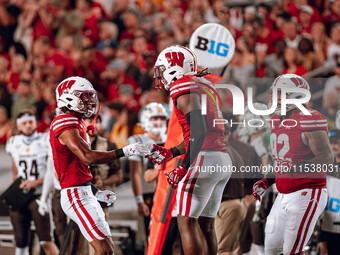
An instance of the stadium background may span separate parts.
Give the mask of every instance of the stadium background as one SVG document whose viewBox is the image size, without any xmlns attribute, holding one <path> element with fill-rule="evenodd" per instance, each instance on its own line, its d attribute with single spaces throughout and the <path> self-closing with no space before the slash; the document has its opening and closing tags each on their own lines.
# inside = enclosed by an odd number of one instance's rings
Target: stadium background
<svg viewBox="0 0 340 255">
<path fill-rule="evenodd" d="M 7 187 L 11 180 L 10 158 L 4 151 L 4 146 L 10 136 L 17 133 L 14 120 L 19 111 L 28 108 L 36 112 L 39 122 L 38 131 L 42 132 L 47 131 L 56 109 L 55 89 L 59 82 L 66 77 L 74 75 L 82 76 L 90 80 L 99 94 L 103 124 L 101 134 L 116 143 L 118 147 L 126 146 L 128 136 L 138 132 L 138 113 L 141 108 L 151 102 L 169 103 L 169 99 L 166 92 L 158 93 L 152 85 L 153 67 L 157 54 L 167 47 L 176 44 L 187 45 L 193 31 L 202 24 L 209 22 L 215 22 L 223 25 L 231 31 L 236 41 L 236 49 L 234 57 L 224 73 L 222 82 L 231 82 L 243 88 L 250 85 L 257 88 L 257 96 L 261 100 L 272 79 L 283 73 L 293 73 L 306 77 L 311 84 L 312 94 L 311 106 L 324 114 L 328 120 L 330 129 L 335 126 L 335 116 L 340 104 L 340 0 L 308 0 L 250 1 L 194 0 L 190 1 L 170 0 L 144 0 L 139 1 L 119 0 L 0 0 L 0 189 L 0 193 Z M 118 200 L 110 215 L 111 223 L 122 222 L 122 215 L 137 233 L 137 240 L 143 238 L 137 228 L 137 214 L 133 194 L 130 187 L 128 169 L 125 169 L 123 183 L 117 187 Z M 225 94 L 223 98 L 222 111 L 230 111 L 232 104 L 231 95 Z M 10 228 L 10 222 L 3 216 L 0 225 L 2 229 Z M 221 70 L 211 70 L 216 74 L 221 74 Z M 2 216 L 6 214 L 6 209 L 2 209 Z"/>
</svg>

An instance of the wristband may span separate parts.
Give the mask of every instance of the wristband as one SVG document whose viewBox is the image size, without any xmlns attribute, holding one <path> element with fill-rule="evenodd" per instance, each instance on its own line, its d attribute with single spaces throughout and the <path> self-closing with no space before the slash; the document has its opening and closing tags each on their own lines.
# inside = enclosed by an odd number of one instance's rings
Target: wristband
<svg viewBox="0 0 340 255">
<path fill-rule="evenodd" d="M 116 158 L 117 159 L 125 156 L 125 155 L 122 148 L 115 150 Z"/>
<path fill-rule="evenodd" d="M 174 147 L 170 148 L 171 153 L 172 151 L 173 157 L 177 157 L 177 156 L 181 155 L 181 154 L 178 148 L 177 147 Z"/>
<path fill-rule="evenodd" d="M 144 200 L 142 195 L 139 195 L 135 197 L 137 205 L 140 203 L 144 203 Z"/>
</svg>

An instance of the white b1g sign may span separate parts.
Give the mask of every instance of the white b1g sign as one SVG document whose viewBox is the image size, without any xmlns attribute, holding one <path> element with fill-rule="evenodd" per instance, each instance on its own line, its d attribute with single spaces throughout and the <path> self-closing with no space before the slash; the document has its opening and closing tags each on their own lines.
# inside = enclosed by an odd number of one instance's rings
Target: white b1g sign
<svg viewBox="0 0 340 255">
<path fill-rule="evenodd" d="M 203 25 L 202 25 L 195 30 L 190 39 L 189 48 L 194 51 L 197 56 L 198 60 L 198 64 L 206 68 L 220 68 L 225 66 L 229 63 L 232 58 L 234 54 L 235 48 L 235 42 L 233 37 L 228 29 L 221 25 L 216 23 L 208 23 Z"/>
</svg>

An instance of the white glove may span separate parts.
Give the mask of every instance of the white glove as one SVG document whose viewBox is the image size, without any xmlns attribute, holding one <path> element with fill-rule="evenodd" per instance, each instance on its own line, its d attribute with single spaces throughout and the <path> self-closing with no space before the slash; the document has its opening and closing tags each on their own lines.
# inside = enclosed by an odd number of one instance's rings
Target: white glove
<svg viewBox="0 0 340 255">
<path fill-rule="evenodd" d="M 98 190 L 98 191 L 95 196 L 96 196 L 97 200 L 101 202 L 107 203 L 107 206 L 109 206 L 116 201 L 116 196 L 114 192 L 107 190 Z"/>
<path fill-rule="evenodd" d="M 47 203 L 43 201 L 39 200 L 41 199 L 36 199 L 36 203 L 38 204 L 38 210 L 39 214 L 43 216 L 47 213 L 48 213 L 49 209 L 49 207 Z"/>
<path fill-rule="evenodd" d="M 143 157 L 148 154 L 150 154 L 150 150 L 148 146 L 143 144 L 138 143 L 134 143 L 134 144 L 129 145 L 122 148 L 125 156 L 127 157 L 136 155 L 137 156 L 143 156 Z"/>
</svg>

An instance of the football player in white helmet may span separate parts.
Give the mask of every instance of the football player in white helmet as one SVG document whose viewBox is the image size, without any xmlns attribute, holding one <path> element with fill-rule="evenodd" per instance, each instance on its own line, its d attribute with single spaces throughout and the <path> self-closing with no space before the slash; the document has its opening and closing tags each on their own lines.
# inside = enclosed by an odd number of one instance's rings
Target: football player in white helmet
<svg viewBox="0 0 340 255">
<path fill-rule="evenodd" d="M 255 183 L 253 187 L 253 196 L 260 200 L 263 193 L 268 189 L 271 184 L 275 183 L 279 193 L 267 219 L 265 230 L 265 254 L 304 254 L 305 247 L 311 236 L 318 219 L 325 207 L 327 202 L 326 175 L 324 171 L 333 162 L 333 158 L 327 132 L 327 119 L 316 110 L 308 109 L 310 115 L 306 115 L 294 105 L 287 105 L 287 115 L 275 114 L 271 117 L 271 128 L 270 143 L 272 156 L 275 161 L 275 171 L 265 178 Z M 294 74 L 285 74 L 278 77 L 273 84 L 270 93 L 276 88 L 301 88 L 309 90 L 309 84 L 301 77 Z M 289 93 L 287 97 L 299 99 L 303 93 Z M 278 107 L 280 111 L 281 103 Z M 286 121 L 284 126 L 282 121 Z"/>
<path fill-rule="evenodd" d="M 46 134 L 36 132 L 37 126 L 37 122 L 33 113 L 29 111 L 23 111 L 18 114 L 16 121 L 17 127 L 21 134 L 12 137 L 7 141 L 6 150 L 10 155 L 12 159 L 13 171 L 13 179 L 15 180 L 21 176 L 24 180 L 19 187 L 27 192 L 34 189 L 34 195 L 32 200 L 22 208 L 16 211 L 10 210 L 9 213 L 14 230 L 16 246 L 15 254 L 20 255 L 29 255 L 29 232 L 31 219 L 33 220 L 39 240 L 43 249 L 46 254 L 59 254 L 58 249 L 53 241 L 52 231 L 50 222 L 50 212 L 43 216 L 39 214 L 36 200 L 40 195 L 42 191 L 42 184 L 46 174 L 48 150 L 49 145 L 46 138 Z"/>
<path fill-rule="evenodd" d="M 203 170 L 210 166 L 227 167 L 231 166 L 231 160 L 225 149 L 224 142 L 224 125 L 213 126 L 213 120 L 222 117 L 218 104 L 218 95 L 214 85 L 203 77 L 206 73 L 197 71 L 197 58 L 194 52 L 185 47 L 176 45 L 166 48 L 159 55 L 154 67 L 154 84 L 159 91 L 164 87 L 169 92 L 173 102 L 173 107 L 179 123 L 182 127 L 184 140 L 178 145 L 170 149 L 155 145 L 156 152 L 148 156 L 154 162 L 161 164 L 180 155 L 185 154 L 183 161 L 179 166 L 167 173 L 168 183 L 175 189 L 178 185 L 177 196 L 177 219 L 185 254 L 217 254 L 217 245 L 214 222 L 221 200 L 224 187 L 231 175 L 230 171 L 219 171 L 212 174 L 208 171 Z M 202 115 L 202 106 L 206 106 L 206 116 Z M 201 97 L 206 98 L 206 102 L 201 104 Z"/>
<path fill-rule="evenodd" d="M 76 223 L 84 236 L 88 240 L 95 250 L 96 254 L 113 254 L 113 243 L 111 239 L 111 233 L 103 211 L 98 201 L 106 202 L 107 204 L 112 203 L 115 199 L 115 194 L 112 192 L 99 191 L 91 182 L 93 178 L 90 171 L 89 166 L 93 164 L 108 163 L 117 158 L 138 155 L 142 156 L 150 152 L 147 146 L 136 143 L 117 150 L 107 151 L 99 151 L 91 150 L 87 132 L 87 128 L 83 120 L 83 116 L 89 116 L 97 114 L 99 106 L 97 94 L 92 85 L 88 80 L 77 76 L 65 79 L 58 86 L 56 90 L 56 96 L 58 108 L 64 113 L 54 117 L 50 127 L 50 139 L 55 169 L 57 173 L 61 188 L 61 206 L 66 215 Z"/>
<path fill-rule="evenodd" d="M 164 143 L 166 133 L 168 115 L 165 108 L 162 104 L 154 102 L 147 105 L 141 110 L 140 121 L 145 133 L 140 135 L 136 135 L 129 137 L 128 144 L 132 144 L 138 142 L 147 145 L 151 148 L 153 144 L 160 144 Z M 147 238 L 149 230 L 150 214 L 152 206 L 153 197 L 155 189 L 155 183 L 147 183 L 144 178 L 144 175 L 147 169 L 148 159 L 137 156 L 129 157 L 129 165 L 133 190 L 136 200 L 139 215 L 144 217 L 145 232 Z"/>
</svg>

